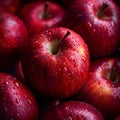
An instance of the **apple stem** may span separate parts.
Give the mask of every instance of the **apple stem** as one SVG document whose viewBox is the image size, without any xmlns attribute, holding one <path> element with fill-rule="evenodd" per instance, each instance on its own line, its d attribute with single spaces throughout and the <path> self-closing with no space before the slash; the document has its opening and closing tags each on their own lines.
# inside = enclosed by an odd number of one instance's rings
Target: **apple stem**
<svg viewBox="0 0 120 120">
<path fill-rule="evenodd" d="M 100 18 L 104 18 L 105 17 L 104 13 L 105 9 L 109 6 L 105 3 L 104 3 L 99 11 L 98 10 L 97 16 Z"/>
<path fill-rule="evenodd" d="M 118 82 L 119 80 L 119 76 L 116 72 L 115 67 L 113 67 L 110 75 L 110 80 L 113 82 Z"/>
<path fill-rule="evenodd" d="M 45 1 L 44 11 L 43 18 L 48 18 L 49 16 L 49 8 L 48 10 L 49 6 L 49 1 Z"/>
<path fill-rule="evenodd" d="M 70 36 L 71 32 L 69 31 L 68 30 L 64 37 L 59 41 L 61 41 L 68 37 L 69 34 Z"/>
<path fill-rule="evenodd" d="M 55 49 L 52 50 L 52 54 L 56 55 L 58 52 L 60 48 L 61 42 L 62 41 L 68 37 L 68 35 L 72 34 L 70 33 L 72 32 L 68 31 L 67 32 L 62 39 L 59 40 L 56 44 L 56 46 L 55 44 L 53 48 Z"/>
</svg>

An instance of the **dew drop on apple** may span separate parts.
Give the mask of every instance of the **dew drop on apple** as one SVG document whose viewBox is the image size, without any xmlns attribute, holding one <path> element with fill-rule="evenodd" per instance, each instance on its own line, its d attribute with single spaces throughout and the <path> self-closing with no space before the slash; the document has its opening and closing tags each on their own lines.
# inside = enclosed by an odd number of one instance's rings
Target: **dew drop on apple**
<svg viewBox="0 0 120 120">
<path fill-rule="evenodd" d="M 32 104 L 31 100 L 29 99 L 28 98 L 28 103 L 31 104 Z"/>
<path fill-rule="evenodd" d="M 7 80 L 6 83 L 7 86 L 9 84 Z"/>
<path fill-rule="evenodd" d="M 114 87 L 116 86 L 112 84 L 113 89 Z"/>
<path fill-rule="evenodd" d="M 89 22 L 87 22 L 87 25 L 90 27 L 92 27 L 92 24 Z"/>
<path fill-rule="evenodd" d="M 65 67 L 64 66 L 64 70 L 67 71 L 67 68 Z"/>
<path fill-rule="evenodd" d="M 114 26 L 115 24 L 114 20 L 113 22 L 112 20 L 111 25 Z"/>
<path fill-rule="evenodd" d="M 17 97 L 16 102 L 17 104 L 21 102 L 20 101 Z"/>
<path fill-rule="evenodd" d="M 15 83 L 16 87 L 19 87 L 19 83 L 17 82 Z"/>
<path fill-rule="evenodd" d="M 68 116 L 68 120 L 73 120 L 71 116 Z"/>
<path fill-rule="evenodd" d="M 86 59 L 84 58 L 81 59 L 83 60 L 81 61 L 86 62 Z"/>
</svg>

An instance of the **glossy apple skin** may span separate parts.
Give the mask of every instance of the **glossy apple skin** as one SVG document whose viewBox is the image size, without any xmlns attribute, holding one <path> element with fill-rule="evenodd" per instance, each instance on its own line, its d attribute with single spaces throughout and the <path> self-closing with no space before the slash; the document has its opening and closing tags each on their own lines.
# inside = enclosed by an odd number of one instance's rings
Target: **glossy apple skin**
<svg viewBox="0 0 120 120">
<path fill-rule="evenodd" d="M 105 58 L 100 60 L 100 59 L 95 61 L 91 64 L 90 69 L 88 76 L 88 78 L 85 84 L 79 91 L 77 95 L 77 98 L 81 99 L 81 98 L 86 102 L 93 105 L 94 106 L 100 110 L 106 117 L 107 119 L 109 116 L 109 119 L 113 118 L 120 113 L 120 59 L 114 58 Z M 111 76 L 112 75 L 114 76 Z"/>
<path fill-rule="evenodd" d="M 4 73 L 0 73 L 0 104 L 0 119 L 3 120 L 12 120 L 10 119 L 19 120 L 38 120 L 39 113 L 38 112 L 38 108 L 36 100 L 31 91 L 18 80 L 14 77 L 8 74 Z"/>
<path fill-rule="evenodd" d="M 14 66 L 15 66 L 23 51 L 25 46 L 27 45 L 28 41 L 28 33 L 26 28 L 24 24 L 19 18 L 12 14 L 8 13 L 1 13 L 0 16 L 0 70 L 3 70 L 10 69 Z"/>
<path fill-rule="evenodd" d="M 0 4 L 0 13 L 6 12 L 10 12 L 8 10 L 4 5 Z"/>
<path fill-rule="evenodd" d="M 84 82 L 85 82 L 89 67 L 89 52 L 86 44 L 80 36 L 76 33 L 67 28 L 59 27 L 53 27 L 53 28 L 41 32 L 31 37 L 30 41 L 31 41 L 28 45 L 24 53 L 22 60 L 22 67 L 24 76 L 26 80 L 35 90 L 36 91 L 44 96 L 58 98 L 64 98 L 69 97 L 74 94 L 80 89 Z M 71 34 L 66 37 L 66 39 L 61 40 L 65 35 L 69 30 Z M 59 45 L 57 53 L 54 54 L 54 50 L 53 50 L 56 46 L 56 49 Z"/>
<path fill-rule="evenodd" d="M 63 26 L 65 26 L 75 31 L 81 35 L 86 42 L 88 46 L 90 53 L 91 57 L 104 57 L 109 55 L 113 53 L 117 47 L 119 42 L 120 42 L 120 36 L 119 38 L 120 32 L 120 10 L 113 1 L 109 0 L 75 0 L 68 10 L 63 20 Z M 99 13 L 101 8 L 104 4 L 106 4 L 108 5 L 104 11 L 104 15 L 106 16 L 98 17 L 98 11 Z"/>
<path fill-rule="evenodd" d="M 101 113 L 94 107 L 86 103 L 77 101 L 67 101 L 69 102 L 65 102 L 60 104 L 48 112 L 44 118 L 42 119 L 45 120 L 64 120 L 62 119 L 71 120 L 104 120 L 104 119 Z"/>
<path fill-rule="evenodd" d="M 33 2 L 28 4 L 21 9 L 20 14 L 21 19 L 23 20 L 27 27 L 30 34 L 32 34 L 43 30 L 57 25 L 60 23 L 65 13 L 65 10 L 58 4 L 54 2 L 50 1 L 49 2 L 48 8 L 49 14 L 50 15 L 45 18 L 42 15 L 44 10 L 45 4 L 46 1 L 41 1 L 39 2 Z"/>
<path fill-rule="evenodd" d="M 21 4 L 21 0 L 0 0 L 0 3 L 7 8 L 9 12 L 14 13 L 16 13 L 19 8 Z"/>
</svg>

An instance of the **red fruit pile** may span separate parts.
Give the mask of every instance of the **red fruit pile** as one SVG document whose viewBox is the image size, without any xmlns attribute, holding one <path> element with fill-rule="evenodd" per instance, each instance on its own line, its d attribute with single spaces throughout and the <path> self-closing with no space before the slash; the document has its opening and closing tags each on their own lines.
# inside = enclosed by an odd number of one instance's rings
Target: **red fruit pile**
<svg viewBox="0 0 120 120">
<path fill-rule="evenodd" d="M 116 0 L 42 0 L 32 0 L 28 1 L 18 0 L 5 0 L 7 1 L 0 0 L 0 119 L 5 120 L 120 120 L 120 2 Z"/>
</svg>

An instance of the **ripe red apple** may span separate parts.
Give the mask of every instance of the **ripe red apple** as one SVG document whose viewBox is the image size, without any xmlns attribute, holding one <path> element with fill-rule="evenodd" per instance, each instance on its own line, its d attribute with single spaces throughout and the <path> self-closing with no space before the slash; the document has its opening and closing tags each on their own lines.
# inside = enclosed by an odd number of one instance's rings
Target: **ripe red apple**
<svg viewBox="0 0 120 120">
<path fill-rule="evenodd" d="M 49 2 L 47 1 L 42 1 L 38 2 L 33 2 L 26 5 L 20 10 L 20 16 L 26 25 L 30 34 L 33 34 L 42 30 L 58 25 L 61 21 L 65 13 L 64 9 L 58 4 L 54 2 L 50 1 Z"/>
<path fill-rule="evenodd" d="M 39 116 L 38 108 L 36 100 L 31 91 L 18 80 L 12 76 L 8 74 L 4 73 L 0 73 L 0 119 L 3 120 L 38 120 Z"/>
<path fill-rule="evenodd" d="M 113 118 L 120 113 L 120 59 L 114 58 L 105 58 L 100 60 L 100 59 L 95 61 L 91 64 L 90 69 L 88 76 L 88 78 L 86 82 L 82 88 L 83 89 L 80 89 L 77 95 L 78 99 L 83 98 L 84 101 L 90 104 L 91 104 L 100 110 L 106 117 L 106 118 L 108 117 L 110 118 L 108 119 Z"/>
<path fill-rule="evenodd" d="M 66 13 L 66 14 L 63 20 L 64 24 L 63 26 L 65 26 L 73 30 L 81 35 L 86 42 L 88 46 L 90 53 L 91 57 L 104 57 L 109 55 L 113 53 L 117 47 L 120 41 L 120 10 L 116 4 L 111 0 L 75 0 L 70 6 L 70 7 Z"/>
<path fill-rule="evenodd" d="M 33 87 L 35 91 L 43 95 L 44 96 L 58 98 L 64 98 L 69 97 L 76 93 L 81 87 L 84 83 L 86 79 L 89 67 L 89 52 L 86 44 L 82 38 L 81 39 L 80 35 L 71 30 L 67 28 L 59 27 L 53 27 L 53 28 L 43 31 L 31 37 L 30 41 L 31 41 L 28 45 L 24 53 L 22 60 L 22 67 L 24 76 L 27 82 Z"/>
<path fill-rule="evenodd" d="M 119 115 L 113 120 L 120 120 L 120 115 Z"/>
<path fill-rule="evenodd" d="M 16 65 L 17 61 L 20 57 L 22 53 L 24 48 L 27 44 L 28 40 L 28 33 L 26 28 L 22 21 L 17 17 L 15 15 L 8 13 L 3 13 L 5 12 L 1 13 L 0 14 L 0 70 L 9 69 L 10 69 L 14 66 Z"/>
<path fill-rule="evenodd" d="M 58 105 L 59 106 L 56 106 L 51 110 L 47 113 L 43 119 L 44 120 L 104 120 L 104 119 L 101 113 L 94 107 L 89 104 L 83 102 L 73 101 L 69 101 Z"/>
<path fill-rule="evenodd" d="M 0 4 L 1 4 L 6 7 L 9 11 L 9 12 L 14 13 L 16 13 L 19 8 L 21 4 L 21 0 L 0 0 Z"/>
</svg>

